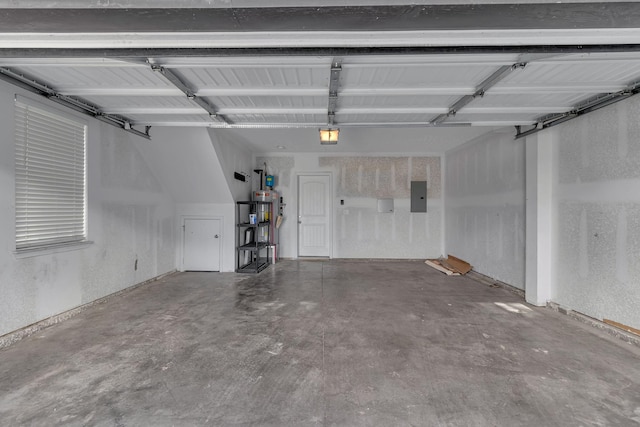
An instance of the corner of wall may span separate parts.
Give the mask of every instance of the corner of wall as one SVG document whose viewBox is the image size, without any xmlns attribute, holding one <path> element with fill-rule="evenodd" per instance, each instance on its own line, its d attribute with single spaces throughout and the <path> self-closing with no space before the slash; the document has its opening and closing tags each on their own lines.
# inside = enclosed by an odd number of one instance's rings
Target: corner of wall
<svg viewBox="0 0 640 427">
<path fill-rule="evenodd" d="M 471 263 L 476 271 L 522 289 L 525 282 L 525 161 L 524 145 L 514 141 L 506 132 L 492 131 L 444 153 L 444 202 L 446 210 L 444 248 L 446 252 L 460 257 Z"/>
</svg>

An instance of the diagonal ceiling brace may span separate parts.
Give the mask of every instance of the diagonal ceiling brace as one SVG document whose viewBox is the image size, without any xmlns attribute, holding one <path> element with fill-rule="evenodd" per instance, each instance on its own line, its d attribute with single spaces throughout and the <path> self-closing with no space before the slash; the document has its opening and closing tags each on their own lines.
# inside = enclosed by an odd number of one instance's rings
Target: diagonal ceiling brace
<svg viewBox="0 0 640 427">
<path fill-rule="evenodd" d="M 217 108 L 202 97 L 198 97 L 192 89 L 179 77 L 173 72 L 171 70 L 155 64 L 151 64 L 151 70 L 158 72 L 168 80 L 172 84 L 186 95 L 188 99 L 202 108 L 209 114 L 211 118 L 230 124 L 232 123 L 225 117 L 217 113 Z"/>
<path fill-rule="evenodd" d="M 327 122 L 329 126 L 334 126 L 335 113 L 337 106 L 339 83 L 340 76 L 342 69 L 341 58 L 334 58 L 332 62 L 329 86 L 328 113 Z"/>
<path fill-rule="evenodd" d="M 451 106 L 446 114 L 442 114 L 438 116 L 432 121 L 432 125 L 439 125 L 448 118 L 456 115 L 459 111 L 478 97 L 483 97 L 485 93 L 508 75 L 515 70 L 524 68 L 527 64 L 524 62 L 520 62 L 512 65 L 506 65 L 501 67 L 493 73 L 478 86 L 472 95 L 466 95 L 462 97 Z"/>
<path fill-rule="evenodd" d="M 625 89 L 617 92 L 597 95 L 577 105 L 570 111 L 558 114 L 551 115 L 541 118 L 531 129 L 524 131 L 517 127 L 515 139 L 519 139 L 531 135 L 540 131 L 560 124 L 618 102 L 640 93 L 640 82 L 636 82 Z"/>
<path fill-rule="evenodd" d="M 152 126 L 146 126 L 144 132 L 134 129 L 131 121 L 123 116 L 108 114 L 101 112 L 100 108 L 87 102 L 74 97 L 60 94 L 48 86 L 32 79 L 26 77 L 7 68 L 0 67 L 0 79 L 22 88 L 30 92 L 47 98 L 54 102 L 101 121 L 146 139 L 150 139 L 149 131 Z"/>
</svg>

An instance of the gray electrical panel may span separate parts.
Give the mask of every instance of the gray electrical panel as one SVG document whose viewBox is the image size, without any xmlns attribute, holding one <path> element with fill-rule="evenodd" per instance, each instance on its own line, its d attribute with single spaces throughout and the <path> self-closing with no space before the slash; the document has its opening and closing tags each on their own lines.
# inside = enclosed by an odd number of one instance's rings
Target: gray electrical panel
<svg viewBox="0 0 640 427">
<path fill-rule="evenodd" d="M 427 181 L 411 181 L 411 203 L 410 212 L 427 212 Z"/>
</svg>

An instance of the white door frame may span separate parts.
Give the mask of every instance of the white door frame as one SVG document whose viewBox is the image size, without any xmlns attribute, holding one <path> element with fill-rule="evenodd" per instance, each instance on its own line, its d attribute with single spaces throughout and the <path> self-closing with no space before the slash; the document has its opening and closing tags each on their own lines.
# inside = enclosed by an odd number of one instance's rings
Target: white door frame
<svg viewBox="0 0 640 427">
<path fill-rule="evenodd" d="M 222 216 L 213 216 L 191 215 L 182 215 L 180 223 L 181 233 L 180 258 L 180 266 L 179 271 L 183 272 L 185 271 L 184 264 L 184 250 L 185 240 L 186 220 L 218 220 L 220 221 L 219 264 L 220 267 L 219 272 L 223 272 L 223 259 L 224 239 L 225 235 L 224 230 L 224 222 Z"/>
<path fill-rule="evenodd" d="M 296 172 L 295 188 L 296 202 L 296 214 L 295 218 L 296 224 L 295 228 L 296 248 L 295 258 L 299 258 L 299 228 L 298 220 L 300 215 L 299 208 L 299 181 L 301 176 L 329 176 L 329 182 L 329 221 L 329 258 L 334 259 L 334 245 L 335 231 L 333 226 L 334 222 L 334 200 L 333 173 L 330 171 L 305 171 L 305 172 Z"/>
</svg>

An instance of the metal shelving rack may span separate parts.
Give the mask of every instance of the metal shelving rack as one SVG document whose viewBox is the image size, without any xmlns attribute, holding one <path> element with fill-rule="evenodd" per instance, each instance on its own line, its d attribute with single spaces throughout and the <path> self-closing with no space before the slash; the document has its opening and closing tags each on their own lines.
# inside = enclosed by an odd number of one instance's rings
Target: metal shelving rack
<svg viewBox="0 0 640 427">
<path fill-rule="evenodd" d="M 236 241 L 236 273 L 257 273 L 265 269 L 271 263 L 269 251 L 270 229 L 270 221 L 259 217 L 259 212 L 270 211 L 270 206 L 269 209 L 259 209 L 260 205 L 271 205 L 272 202 L 256 201 L 240 201 L 236 203 L 237 212 L 236 219 L 237 238 Z M 243 244 L 247 229 L 252 229 L 252 241 Z M 255 213 L 257 217 L 256 225 L 249 222 L 249 213 Z M 259 233 L 264 229 L 264 234 Z"/>
</svg>

